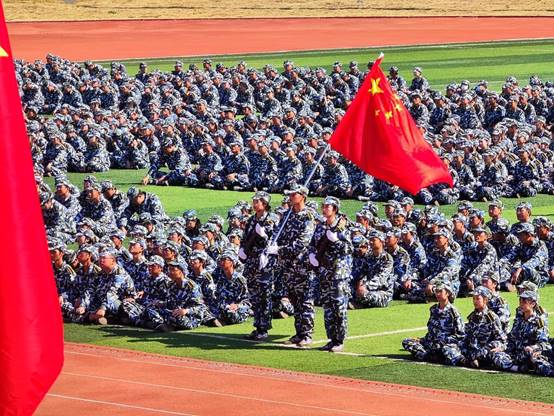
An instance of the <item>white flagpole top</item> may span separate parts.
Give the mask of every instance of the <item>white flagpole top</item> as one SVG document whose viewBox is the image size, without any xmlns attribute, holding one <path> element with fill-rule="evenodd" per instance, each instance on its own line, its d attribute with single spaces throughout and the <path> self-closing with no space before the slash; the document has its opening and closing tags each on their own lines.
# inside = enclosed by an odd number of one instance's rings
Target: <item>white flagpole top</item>
<svg viewBox="0 0 554 416">
<path fill-rule="evenodd" d="M 384 53 L 382 52 L 381 51 L 378 57 L 378 59 L 382 59 L 384 57 Z"/>
</svg>

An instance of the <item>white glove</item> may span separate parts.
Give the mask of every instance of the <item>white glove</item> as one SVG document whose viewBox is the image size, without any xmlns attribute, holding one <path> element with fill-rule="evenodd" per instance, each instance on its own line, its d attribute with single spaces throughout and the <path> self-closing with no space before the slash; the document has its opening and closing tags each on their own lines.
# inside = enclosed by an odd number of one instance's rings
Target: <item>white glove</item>
<svg viewBox="0 0 554 416">
<path fill-rule="evenodd" d="M 259 236 L 263 238 L 267 238 L 267 234 L 264 227 L 260 226 L 260 224 L 256 224 L 255 231 Z"/>
<path fill-rule="evenodd" d="M 269 260 L 268 256 L 264 253 L 263 252 L 260 256 L 259 261 L 259 270 L 263 270 L 267 265 L 269 261 Z"/>
<path fill-rule="evenodd" d="M 247 257 L 247 256 L 242 247 L 241 247 L 238 252 L 238 256 L 241 260 L 245 260 Z"/>
<path fill-rule="evenodd" d="M 332 230 L 327 230 L 326 235 L 327 239 L 333 243 L 339 241 L 338 234 L 331 231 Z"/>
<path fill-rule="evenodd" d="M 319 262 L 316 257 L 315 253 L 310 253 L 309 256 L 309 261 L 312 266 L 317 267 L 319 266 Z"/>
<path fill-rule="evenodd" d="M 269 245 L 266 250 L 267 254 L 272 255 L 276 255 L 278 254 L 279 246 L 275 245 L 277 244 L 271 244 L 273 245 Z"/>
</svg>

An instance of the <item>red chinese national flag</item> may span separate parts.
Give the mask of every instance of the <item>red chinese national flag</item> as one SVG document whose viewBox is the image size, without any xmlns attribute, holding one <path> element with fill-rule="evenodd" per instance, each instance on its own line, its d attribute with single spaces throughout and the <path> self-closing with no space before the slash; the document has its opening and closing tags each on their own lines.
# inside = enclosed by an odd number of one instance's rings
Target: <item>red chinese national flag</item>
<svg viewBox="0 0 554 416">
<path fill-rule="evenodd" d="M 412 194 L 416 194 L 423 188 L 435 183 L 446 183 L 453 187 L 452 178 L 444 164 L 436 154 L 433 149 L 424 139 L 411 116 L 399 98 L 392 90 L 387 78 L 380 67 L 381 55 L 374 64 L 341 122 L 339 124 L 330 140 L 330 146 L 370 175 L 396 185 Z"/>
<path fill-rule="evenodd" d="M 31 415 L 35 410 L 60 372 L 63 361 L 63 336 L 61 316 L 34 177 L 29 142 L 26 132 L 3 11 L 0 4 L 0 231 L 0 415 Z"/>
</svg>

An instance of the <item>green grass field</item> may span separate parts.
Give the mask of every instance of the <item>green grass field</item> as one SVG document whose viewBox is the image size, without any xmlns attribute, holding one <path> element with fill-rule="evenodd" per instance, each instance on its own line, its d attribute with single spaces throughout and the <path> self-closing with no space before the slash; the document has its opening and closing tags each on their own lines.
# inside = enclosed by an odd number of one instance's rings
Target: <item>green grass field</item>
<svg viewBox="0 0 554 416">
<path fill-rule="evenodd" d="M 278 342 L 289 337 L 293 331 L 292 319 L 275 321 L 269 342 L 257 344 L 243 340 L 242 336 L 250 332 L 252 322 L 221 328 L 202 328 L 189 332 L 162 334 L 132 328 L 65 325 L 65 336 L 68 341 L 90 343 L 172 355 L 247 364 L 381 381 L 424 386 L 513 398 L 554 403 L 554 380 L 525 375 L 478 371 L 434 365 L 424 365 L 413 362 L 400 346 L 404 337 L 422 335 L 428 316 L 428 305 L 414 305 L 398 301 L 385 309 L 361 310 L 349 311 L 349 336 L 356 337 L 347 341 L 345 353 L 334 355 L 314 350 L 299 350 L 282 347 Z M 240 56 L 214 57 L 214 61 L 232 65 L 244 58 L 250 66 L 261 67 L 268 62 L 280 67 L 284 59 L 293 59 L 297 65 L 314 67 L 321 66 L 329 68 L 336 59 L 347 65 L 350 60 L 359 60 L 361 68 L 381 51 L 385 52 L 384 69 L 396 64 L 409 80 L 411 67 L 420 65 L 433 87 L 443 89 L 447 83 L 467 79 L 473 82 L 483 79 L 489 80 L 492 89 L 498 89 L 507 75 L 515 75 L 524 85 L 531 74 L 537 74 L 543 79 L 554 79 L 554 39 L 545 41 L 511 42 L 447 46 L 325 51 Z M 227 191 L 215 191 L 177 187 L 144 187 L 148 191 L 158 194 L 168 214 L 179 215 L 186 209 L 196 209 L 204 222 L 211 214 L 219 214 L 225 217 L 228 209 L 241 199 L 248 200 L 252 194 Z M 146 171 L 114 171 L 95 175 L 100 179 L 111 179 L 124 191 L 138 183 Z M 541 196 L 526 199 L 532 203 L 534 215 L 554 216 L 554 196 Z M 541 290 L 541 304 L 548 310 L 554 310 L 554 287 L 550 286 Z M 316 320 L 315 346 L 321 345 L 325 337 L 322 313 L 318 308 Z M 515 221 L 515 207 L 520 200 L 505 199 L 505 218 Z M 351 217 L 363 204 L 358 201 L 343 201 L 343 211 Z M 458 299 L 456 305 L 465 317 L 472 310 L 471 299 Z M 150 61 L 150 69 L 171 70 L 174 60 L 163 61 Z M 69 174 L 70 180 L 81 186 L 84 174 Z M 448 217 L 456 211 L 454 205 L 440 208 Z M 516 305 L 516 296 L 507 294 L 513 312 Z M 128 70 L 133 75 L 137 69 L 137 63 L 128 62 Z M 201 58 L 182 58 L 185 63 L 201 63 Z M 277 206 L 282 197 L 274 194 L 273 206 Z M 486 203 L 475 203 L 475 206 L 486 211 Z"/>
</svg>

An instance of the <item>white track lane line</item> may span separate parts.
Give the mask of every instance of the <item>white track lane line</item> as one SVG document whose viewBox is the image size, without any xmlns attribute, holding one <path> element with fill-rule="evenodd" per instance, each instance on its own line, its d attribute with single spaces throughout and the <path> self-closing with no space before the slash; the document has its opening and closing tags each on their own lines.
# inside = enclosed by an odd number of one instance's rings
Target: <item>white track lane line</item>
<svg viewBox="0 0 554 416">
<path fill-rule="evenodd" d="M 124 403 L 111 402 L 84 398 L 57 394 L 52 393 L 48 393 L 47 396 L 55 398 L 92 403 L 119 407 L 132 409 L 137 410 L 141 410 L 156 413 L 173 415 L 184 416 L 196 416 L 196 415 L 188 413 L 177 412 L 139 406 L 123 404 Z"/>
<path fill-rule="evenodd" d="M 257 401 L 258 402 L 273 404 L 291 406 L 301 408 L 325 411 L 334 414 L 344 414 L 366 416 L 379 416 L 371 414 L 335 408 L 331 408 L 276 400 L 258 398 L 249 396 L 205 390 L 191 388 L 160 384 L 136 381 L 123 378 L 115 378 L 103 376 L 96 376 L 92 375 L 68 372 L 61 372 L 62 375 L 78 377 L 79 378 L 89 378 L 101 380 L 151 387 L 183 391 L 202 394 L 226 397 L 243 400 Z"/>
<path fill-rule="evenodd" d="M 267 375 L 246 373 L 246 372 L 218 369 L 189 365 L 181 365 L 164 363 L 148 361 L 143 358 L 139 360 L 116 357 L 110 357 L 121 361 L 178 368 L 184 368 L 201 371 L 245 376 L 255 378 L 268 379 L 273 380 L 277 379 L 281 380 L 284 378 Z M 369 383 L 362 388 L 358 388 L 347 386 L 325 384 L 303 380 L 297 380 L 293 378 L 287 378 L 287 382 L 309 385 L 320 386 L 324 384 L 325 386 L 343 390 L 372 393 L 388 396 L 406 398 L 406 394 L 389 392 L 378 389 L 372 389 Z M 513 410 L 506 407 L 510 403 L 510 399 L 505 399 L 503 410 L 521 415 L 521 414 L 552 416 L 552 412 L 548 413 L 544 413 L 539 411 Z M 459 405 L 463 402 L 428 398 L 424 400 L 441 403 Z M 66 354 L 82 355 L 105 358 L 107 357 L 104 355 L 66 351 Z M 498 407 L 469 403 L 465 403 L 473 407 L 489 409 L 498 409 Z M 467 395 L 467 399 L 471 399 L 471 393 L 458 393 L 462 396 Z M 483 396 L 484 401 L 488 398 L 495 400 L 494 396 Z M 289 371 L 285 370 L 282 374 L 285 375 Z M 445 395 L 452 391 L 445 390 Z M 426 388 L 420 388 L 425 392 Z M 400 390 L 403 385 L 399 385 Z M 497 399 L 504 400 L 502 397 Z M 382 384 L 390 384 L 388 383 L 379 383 Z M 221 363 L 225 365 L 229 363 Z M 319 375 L 324 377 L 326 375 Z M 365 380 L 358 380 L 362 382 Z M 318 374 L 313 375 L 318 376 Z"/>
</svg>

